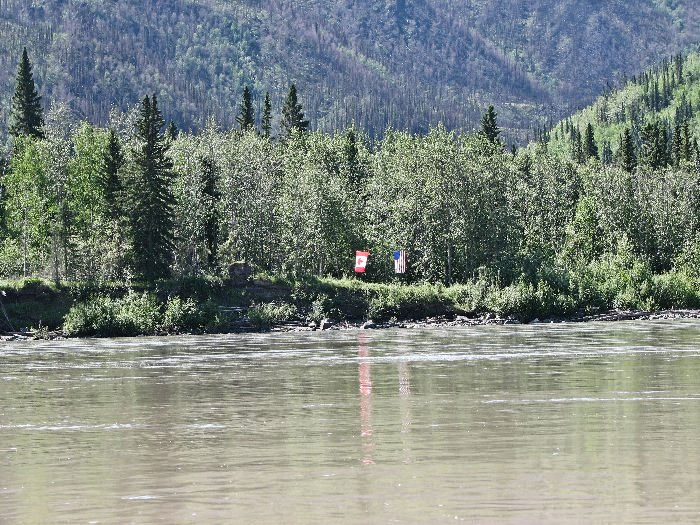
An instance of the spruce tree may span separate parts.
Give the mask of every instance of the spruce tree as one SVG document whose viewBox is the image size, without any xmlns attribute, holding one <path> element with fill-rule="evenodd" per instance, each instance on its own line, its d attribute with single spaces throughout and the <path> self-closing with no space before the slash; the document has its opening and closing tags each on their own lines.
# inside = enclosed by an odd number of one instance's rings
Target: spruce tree
<svg viewBox="0 0 700 525">
<path fill-rule="evenodd" d="M 487 112 L 483 115 L 481 123 L 481 132 L 492 144 L 500 144 L 499 138 L 498 138 L 501 132 L 497 124 L 497 114 L 493 105 L 489 105 Z"/>
<path fill-rule="evenodd" d="M 298 102 L 297 95 L 297 90 L 295 84 L 292 84 L 284 104 L 282 111 L 281 129 L 284 136 L 287 137 L 291 134 L 293 130 L 306 131 L 309 126 L 309 121 L 304 120 L 304 115 L 301 104 Z"/>
<path fill-rule="evenodd" d="M 207 215 L 205 225 L 205 236 L 207 251 L 207 258 L 208 268 L 211 270 L 215 269 L 217 261 L 218 255 L 219 219 L 219 214 L 217 204 L 220 199 L 220 195 L 217 189 L 216 182 L 217 175 L 216 166 L 212 159 L 208 158 L 200 158 L 203 187 L 203 193 L 207 196 L 210 203 L 212 204 L 207 211 Z"/>
<path fill-rule="evenodd" d="M 585 152 L 586 158 L 599 158 L 598 153 L 598 148 L 595 141 L 593 128 L 591 124 L 592 123 L 588 123 L 585 134 Z"/>
<path fill-rule="evenodd" d="M 165 124 L 154 94 L 150 99 L 147 95 L 143 100 L 139 119 L 136 125 L 136 137 L 140 146 L 133 152 L 137 169 L 131 189 L 131 220 L 135 270 L 139 275 L 147 280 L 166 277 L 170 274 L 173 250 L 173 213 L 174 199 L 172 191 L 173 171 L 173 164 L 166 154 L 170 146 L 161 130 Z"/>
<path fill-rule="evenodd" d="M 266 92 L 263 105 L 263 109 L 261 121 L 261 126 L 262 132 L 264 136 L 269 138 L 271 135 L 272 124 L 271 105 L 270 97 L 269 92 Z"/>
<path fill-rule="evenodd" d="M 345 164 L 347 168 L 347 175 L 349 183 L 353 189 L 357 189 L 361 184 L 363 177 L 359 164 L 359 151 L 357 141 L 357 135 L 353 127 L 346 131 L 343 143 L 343 153 Z"/>
<path fill-rule="evenodd" d="M 609 141 L 604 141 L 603 144 L 601 159 L 602 163 L 607 166 L 612 164 L 613 156 L 611 146 Z"/>
<path fill-rule="evenodd" d="M 9 163 L 4 156 L 0 155 L 0 235 L 4 235 L 6 231 L 6 213 L 5 204 L 6 198 L 5 178 L 9 172 Z"/>
<path fill-rule="evenodd" d="M 658 127 L 657 144 L 658 157 L 660 162 L 658 167 L 665 167 L 671 164 L 670 152 L 669 145 L 669 133 L 666 125 L 660 126 Z"/>
<path fill-rule="evenodd" d="M 620 161 L 623 169 L 628 172 L 632 172 L 636 168 L 637 162 L 635 150 L 631 135 L 629 128 L 626 127 L 621 138 L 620 153 Z"/>
<path fill-rule="evenodd" d="M 682 125 L 680 121 L 677 121 L 675 127 L 673 135 L 672 146 L 672 155 L 673 165 L 677 167 L 683 159 L 683 144 Z"/>
<path fill-rule="evenodd" d="M 236 118 L 236 120 L 239 125 L 241 130 L 243 131 L 254 128 L 255 122 L 254 110 L 252 102 L 252 96 L 249 89 L 246 85 L 244 88 L 241 102 L 239 106 L 239 114 Z"/>
<path fill-rule="evenodd" d="M 641 133 L 641 149 L 639 162 L 654 169 L 658 169 L 664 167 L 668 164 L 668 155 L 667 150 L 668 144 L 668 135 L 665 126 L 658 123 L 649 123 L 642 128 Z"/>
<path fill-rule="evenodd" d="M 684 161 L 692 161 L 693 142 L 691 138 L 690 128 L 688 119 L 681 126 L 682 137 L 681 141 L 682 147 L 681 152 L 681 156 Z"/>
<path fill-rule="evenodd" d="M 571 132 L 571 155 L 574 161 L 580 164 L 585 162 L 586 158 L 584 150 L 580 131 L 576 128 L 572 127 Z"/>
<path fill-rule="evenodd" d="M 165 135 L 171 142 L 177 139 L 177 137 L 179 134 L 179 130 L 177 126 L 174 121 L 174 120 L 171 119 L 168 124 Z"/>
<path fill-rule="evenodd" d="M 25 46 L 18 69 L 16 89 L 11 101 L 10 122 L 9 132 L 12 136 L 17 137 L 22 135 L 40 138 L 44 137 L 43 129 L 44 122 L 40 96 L 38 95 L 33 78 L 32 67 L 29 60 L 27 50 Z"/>
<path fill-rule="evenodd" d="M 122 202 L 123 198 L 122 191 L 123 189 L 120 177 L 120 171 L 124 163 L 124 157 L 120 142 L 114 130 L 110 128 L 107 146 L 103 156 L 103 175 L 104 192 L 107 209 L 107 215 L 114 220 L 118 219 L 122 214 Z"/>
</svg>

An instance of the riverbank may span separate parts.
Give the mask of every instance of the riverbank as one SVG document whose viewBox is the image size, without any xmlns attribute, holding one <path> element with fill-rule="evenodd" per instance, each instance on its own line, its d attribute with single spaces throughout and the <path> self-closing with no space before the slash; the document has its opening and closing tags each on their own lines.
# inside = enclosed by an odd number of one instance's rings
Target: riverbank
<svg viewBox="0 0 700 525">
<path fill-rule="evenodd" d="M 427 328 L 445 328 L 494 325 L 542 325 L 568 323 L 638 321 L 648 320 L 700 319 L 700 310 L 668 310 L 651 312 L 634 310 L 611 310 L 597 314 L 577 316 L 567 318 L 539 319 L 523 322 L 512 316 L 502 318 L 492 314 L 488 314 L 477 317 L 459 316 L 452 318 L 443 316 L 412 320 L 379 322 L 371 320 L 356 322 L 325 319 L 320 322 L 289 321 L 268 326 L 263 329 L 250 323 L 240 323 L 221 333 L 247 333 L 264 331 L 274 333 L 305 332 L 349 330 L 414 329 Z M 61 330 L 27 331 L 26 332 L 6 333 L 0 335 L 0 341 L 41 340 L 65 339 L 69 337 Z M 180 332 L 180 333 L 164 332 L 151 335 L 171 336 L 182 335 L 195 335 L 203 333 Z"/>
<path fill-rule="evenodd" d="M 396 327 L 405 328 L 507 324 L 606 321 L 700 317 L 695 295 L 687 291 L 674 297 L 663 288 L 656 288 L 657 299 L 650 295 L 639 301 L 646 307 L 616 307 L 615 301 L 589 294 L 585 301 L 541 283 L 537 285 L 518 283 L 503 287 L 481 279 L 468 283 L 451 286 L 424 284 L 419 285 L 370 283 L 355 279 L 310 278 L 298 280 L 260 276 L 253 278 L 247 276 L 242 279 L 205 278 L 163 281 L 147 285 L 135 283 L 56 283 L 35 279 L 1 282 L 2 299 L 0 317 L 4 339 L 33 338 L 138 336 L 265 331 L 301 331 Z"/>
</svg>

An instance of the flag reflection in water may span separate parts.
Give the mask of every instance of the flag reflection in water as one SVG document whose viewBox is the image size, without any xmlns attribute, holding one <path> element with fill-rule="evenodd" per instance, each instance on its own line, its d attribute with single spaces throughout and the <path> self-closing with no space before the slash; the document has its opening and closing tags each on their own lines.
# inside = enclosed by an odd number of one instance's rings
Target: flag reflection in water
<svg viewBox="0 0 700 525">
<path fill-rule="evenodd" d="M 370 354 L 368 336 L 367 332 L 362 331 L 358 333 L 358 374 L 360 398 L 360 414 L 362 449 L 362 463 L 367 465 L 374 464 L 374 455 L 375 445 L 373 433 L 373 415 L 372 398 L 373 388 L 371 374 Z M 409 363 L 405 361 L 399 361 L 397 366 L 398 370 L 398 385 L 401 419 L 401 434 L 408 434 L 411 423 L 411 392 L 410 369 Z M 407 435 L 403 444 L 404 462 L 411 462 Z"/>
<path fill-rule="evenodd" d="M 358 347 L 359 367 L 358 374 L 359 380 L 361 432 L 363 455 L 362 464 L 373 464 L 373 454 L 374 448 L 372 422 L 372 390 L 371 371 L 370 364 L 367 359 L 369 356 L 369 349 L 367 341 L 367 333 L 360 331 L 358 334 Z"/>
<path fill-rule="evenodd" d="M 401 419 L 401 436 L 403 463 L 412 463 L 409 431 L 412 420 L 411 409 L 411 393 L 410 372 L 409 363 L 405 361 L 399 361 L 398 366 L 399 400 Z"/>
</svg>

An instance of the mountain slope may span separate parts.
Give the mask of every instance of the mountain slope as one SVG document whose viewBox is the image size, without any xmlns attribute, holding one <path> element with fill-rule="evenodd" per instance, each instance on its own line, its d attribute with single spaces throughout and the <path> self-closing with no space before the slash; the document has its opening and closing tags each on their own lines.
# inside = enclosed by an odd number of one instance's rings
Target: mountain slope
<svg viewBox="0 0 700 525">
<path fill-rule="evenodd" d="M 687 133 L 690 140 L 700 136 L 700 50 L 695 49 L 686 56 L 661 61 L 657 66 L 631 78 L 621 89 L 604 93 L 592 104 L 561 121 L 548 132 L 546 137 L 550 150 L 576 156 L 576 140 L 574 135 L 578 133 L 585 135 L 586 128 L 591 125 L 599 151 L 608 143 L 613 157 L 608 162 L 618 157 L 622 133 L 628 129 L 637 153 L 641 153 L 644 140 L 644 128 L 651 124 L 657 124 L 666 137 L 666 154 L 668 162 L 674 162 L 674 138 L 682 142 L 683 126 L 687 122 Z"/>
<path fill-rule="evenodd" d="M 133 0 L 0 0 L 0 122 L 5 126 L 17 59 L 23 45 L 28 45 L 44 102 L 67 102 L 80 116 L 99 123 L 104 122 L 112 104 L 125 109 L 148 92 L 158 92 L 165 112 L 184 128 L 199 127 L 213 114 L 225 125 L 232 125 L 243 84 L 250 84 L 258 101 L 270 89 L 275 107 L 279 108 L 290 81 L 298 82 L 305 110 L 316 128 L 333 129 L 355 123 L 378 135 L 388 126 L 423 132 L 441 120 L 450 128 L 473 128 L 487 103 L 495 103 L 509 139 L 523 139 L 532 120 L 555 117 L 591 101 L 605 86 L 609 78 L 632 73 L 700 38 L 700 8 L 688 0 L 669 2 L 643 0 L 632 4 L 617 0 L 579 2 L 572 0 L 382 0 L 148 0 L 144 2 Z"/>
</svg>

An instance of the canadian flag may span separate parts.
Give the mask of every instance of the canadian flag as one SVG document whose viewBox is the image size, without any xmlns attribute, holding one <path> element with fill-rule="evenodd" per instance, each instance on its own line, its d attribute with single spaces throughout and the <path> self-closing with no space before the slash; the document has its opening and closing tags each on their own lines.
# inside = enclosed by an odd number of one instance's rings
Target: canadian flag
<svg viewBox="0 0 700 525">
<path fill-rule="evenodd" d="M 360 251 L 356 251 L 356 255 L 355 270 L 356 273 L 364 273 L 366 268 L 368 258 L 370 254 L 369 252 Z"/>
</svg>

